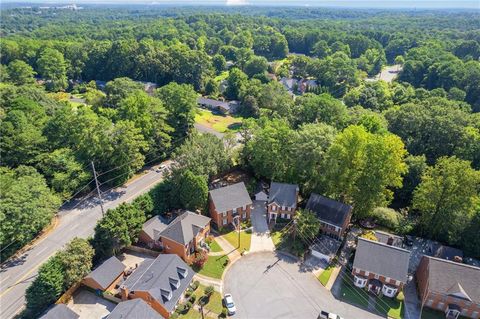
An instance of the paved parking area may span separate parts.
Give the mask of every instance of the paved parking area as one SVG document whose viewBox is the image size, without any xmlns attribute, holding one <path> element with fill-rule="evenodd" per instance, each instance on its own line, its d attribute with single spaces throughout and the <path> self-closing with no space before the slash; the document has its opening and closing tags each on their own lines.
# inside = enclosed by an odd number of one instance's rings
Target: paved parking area
<svg viewBox="0 0 480 319">
<path fill-rule="evenodd" d="M 68 307 L 78 314 L 80 319 L 98 319 L 105 318 L 115 308 L 116 304 L 112 302 L 106 300 L 83 288 L 79 288 L 75 293 L 72 298 L 72 300 L 68 303 Z"/>
<path fill-rule="evenodd" d="M 331 293 L 323 287 L 308 269 L 289 257 L 272 252 L 260 252 L 246 255 L 232 265 L 224 279 L 224 293 L 232 293 L 237 309 L 236 318 L 256 318 L 260 319 L 277 318 L 316 318 L 321 310 L 332 311 L 347 319 L 376 319 L 381 317 L 361 309 L 335 299 Z"/>
<path fill-rule="evenodd" d="M 251 214 L 251 219 L 253 230 L 251 242 L 250 252 L 267 251 L 273 251 L 275 248 L 270 236 L 270 232 L 267 224 L 266 217 L 267 210 L 264 201 L 253 201 L 253 208 Z"/>
</svg>

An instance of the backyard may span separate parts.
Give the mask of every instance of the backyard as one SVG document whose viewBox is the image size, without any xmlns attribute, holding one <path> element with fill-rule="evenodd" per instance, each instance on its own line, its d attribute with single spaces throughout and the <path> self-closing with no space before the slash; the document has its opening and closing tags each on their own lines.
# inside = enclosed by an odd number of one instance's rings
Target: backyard
<svg viewBox="0 0 480 319">
<path fill-rule="evenodd" d="M 241 128 L 242 121 L 242 117 L 235 117 L 228 115 L 223 115 L 215 114 L 208 110 L 198 108 L 195 117 L 195 122 L 210 128 L 218 132 L 223 133 L 230 131 L 236 131 Z"/>
<path fill-rule="evenodd" d="M 222 236 L 225 239 L 234 247 L 240 252 L 247 251 L 250 249 L 251 239 L 252 234 L 251 230 L 240 231 L 240 244 L 239 246 L 238 239 L 238 232 L 236 231 L 232 231 Z"/>
</svg>

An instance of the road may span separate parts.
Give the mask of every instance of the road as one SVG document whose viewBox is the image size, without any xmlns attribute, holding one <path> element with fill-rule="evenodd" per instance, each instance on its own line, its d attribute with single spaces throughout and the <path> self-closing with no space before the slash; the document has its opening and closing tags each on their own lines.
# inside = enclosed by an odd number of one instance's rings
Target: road
<svg viewBox="0 0 480 319">
<path fill-rule="evenodd" d="M 94 234 L 94 228 L 97 222 L 102 216 L 97 196 L 82 201 L 78 200 L 69 204 L 69 207 L 64 207 L 59 213 L 59 223 L 57 227 L 27 251 L 2 266 L 0 270 L 0 281 L 1 285 L 0 294 L 0 318 L 5 319 L 13 318 L 24 306 L 26 289 L 35 278 L 40 265 L 72 239 L 76 237 L 86 238 Z M 147 169 L 143 175 L 138 176 L 123 186 L 104 193 L 104 209 L 115 208 L 121 203 L 130 201 L 149 190 L 162 179 L 162 173 Z"/>
</svg>

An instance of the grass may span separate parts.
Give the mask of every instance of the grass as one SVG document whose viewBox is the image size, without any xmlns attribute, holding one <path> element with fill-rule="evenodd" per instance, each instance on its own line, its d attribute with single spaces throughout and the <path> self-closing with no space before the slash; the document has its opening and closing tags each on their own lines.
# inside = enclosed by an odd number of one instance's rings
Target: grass
<svg viewBox="0 0 480 319">
<path fill-rule="evenodd" d="M 281 230 L 273 230 L 271 233 L 271 237 L 276 249 L 280 250 L 285 251 L 298 257 L 302 257 L 308 248 L 302 242 L 298 237 L 293 241 L 293 237 L 288 234 L 284 233 L 283 229 Z"/>
<path fill-rule="evenodd" d="M 240 244 L 239 246 L 238 239 L 238 232 L 236 231 L 232 231 L 222 236 L 225 239 L 234 247 L 240 252 L 247 251 L 250 249 L 252 232 L 248 230 L 246 231 L 241 231 L 240 234 Z"/>
<path fill-rule="evenodd" d="M 401 319 L 404 318 L 404 314 L 405 310 L 404 303 L 398 301 L 394 298 L 382 297 L 378 298 L 376 306 L 377 311 L 386 316 L 388 315 L 389 318 Z"/>
<path fill-rule="evenodd" d="M 211 240 L 213 241 L 209 244 L 210 250 L 210 252 L 222 252 L 223 250 L 218 243 L 214 240 Z"/>
<path fill-rule="evenodd" d="M 323 286 L 326 286 L 330 278 L 332 273 L 335 268 L 334 266 L 329 266 L 317 277 L 320 282 Z"/>
<path fill-rule="evenodd" d="M 222 297 L 220 293 L 216 291 L 214 291 L 214 292 L 210 297 L 209 301 L 205 307 L 208 310 L 217 314 L 221 314 L 221 313 L 223 309 Z M 194 293 L 195 294 L 197 298 L 197 303 L 199 299 L 199 298 L 204 295 L 204 293 L 206 286 L 202 285 L 200 285 Z"/>
<path fill-rule="evenodd" d="M 353 285 L 353 282 L 349 276 L 342 275 L 342 281 L 340 287 L 340 295 L 339 297 L 343 300 L 347 302 L 364 308 L 368 308 L 368 300 L 369 296 L 365 290 L 358 288 Z"/>
<path fill-rule="evenodd" d="M 216 131 L 222 133 L 229 131 L 237 131 L 241 127 L 242 121 L 242 117 L 234 117 L 227 115 L 221 115 L 213 114 L 211 111 L 198 108 L 195 117 L 195 122 L 211 128 Z"/>
<path fill-rule="evenodd" d="M 223 273 L 225 269 L 228 264 L 228 257 L 226 256 L 209 256 L 207 261 L 204 265 L 203 267 L 198 273 L 202 275 L 214 278 L 221 279 Z"/>
</svg>

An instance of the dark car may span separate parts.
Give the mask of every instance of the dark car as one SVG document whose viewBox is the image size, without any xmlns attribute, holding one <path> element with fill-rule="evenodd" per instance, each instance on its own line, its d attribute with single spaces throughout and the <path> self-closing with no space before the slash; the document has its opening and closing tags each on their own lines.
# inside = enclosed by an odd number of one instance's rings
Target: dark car
<svg viewBox="0 0 480 319">
<path fill-rule="evenodd" d="M 405 235 L 404 240 L 405 245 L 410 246 L 412 246 L 414 242 L 414 237 L 409 235 Z"/>
</svg>

